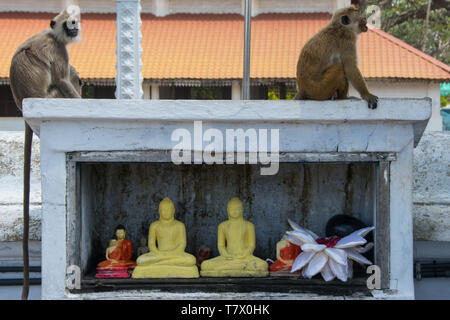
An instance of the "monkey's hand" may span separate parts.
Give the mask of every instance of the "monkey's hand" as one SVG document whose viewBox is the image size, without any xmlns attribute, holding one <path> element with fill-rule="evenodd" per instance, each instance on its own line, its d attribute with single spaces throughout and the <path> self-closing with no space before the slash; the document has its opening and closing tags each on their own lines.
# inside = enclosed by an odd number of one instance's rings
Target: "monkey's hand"
<svg viewBox="0 0 450 320">
<path fill-rule="evenodd" d="M 369 109 L 376 109 L 378 105 L 378 97 L 374 95 L 370 94 L 367 95 L 362 98 L 367 101 Z"/>
</svg>

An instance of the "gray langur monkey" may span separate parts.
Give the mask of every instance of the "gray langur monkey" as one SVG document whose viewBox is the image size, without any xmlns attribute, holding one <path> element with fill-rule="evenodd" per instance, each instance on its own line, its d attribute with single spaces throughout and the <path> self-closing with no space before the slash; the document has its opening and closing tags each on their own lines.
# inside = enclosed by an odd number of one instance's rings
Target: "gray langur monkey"
<svg viewBox="0 0 450 320">
<path fill-rule="evenodd" d="M 70 72 L 70 76 L 69 76 L 71 84 L 72 84 L 75 89 L 79 94 L 81 97 L 83 83 L 79 76 L 78 72 L 77 71 L 73 66 L 69 64 Z M 56 86 L 52 86 L 49 88 L 49 92 L 47 98 L 64 98 L 64 97 L 61 91 Z"/>
<path fill-rule="evenodd" d="M 66 45 L 80 41 L 81 37 L 80 10 L 77 5 L 70 5 L 50 21 L 50 28 L 32 37 L 19 46 L 12 59 L 10 70 L 10 86 L 16 106 L 22 111 L 22 99 L 27 98 L 81 98 L 81 82 L 75 68 L 69 65 L 69 58 Z M 23 223 L 23 249 L 24 279 L 22 293 L 22 299 L 27 299 L 29 290 L 29 259 L 28 255 L 30 172 L 32 139 L 33 133 L 31 129 L 25 121 L 24 164 Z"/>
</svg>

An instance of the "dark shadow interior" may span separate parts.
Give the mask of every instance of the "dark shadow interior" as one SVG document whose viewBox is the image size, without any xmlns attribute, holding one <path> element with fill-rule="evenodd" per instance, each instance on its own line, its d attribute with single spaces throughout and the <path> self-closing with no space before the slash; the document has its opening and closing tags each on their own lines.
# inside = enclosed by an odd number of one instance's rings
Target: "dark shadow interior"
<svg viewBox="0 0 450 320">
<path fill-rule="evenodd" d="M 271 176 L 261 176 L 259 165 L 175 165 L 171 163 L 80 163 L 80 171 L 81 249 L 80 256 L 83 275 L 92 275 L 98 262 L 104 260 L 107 243 L 114 235 L 114 227 L 119 224 L 126 226 L 127 238 L 133 242 L 133 260 L 142 237 L 147 238 L 149 225 L 158 218 L 158 204 L 166 196 L 171 198 L 176 207 L 175 218 L 185 224 L 187 232 L 187 252 L 195 255 L 199 247 L 204 244 L 212 248 L 212 257 L 217 256 L 216 239 L 218 224 L 227 219 L 226 205 L 231 198 L 237 196 L 244 202 L 244 218 L 254 223 L 256 232 L 256 248 L 254 254 L 263 259 L 270 258 L 276 260 L 276 244 L 290 227 L 286 219 L 291 219 L 321 236 L 325 236 L 325 225 L 330 218 L 338 214 L 347 214 L 358 218 L 368 225 L 373 225 L 374 217 L 374 163 L 347 164 L 315 163 L 281 163 L 278 174 Z"/>
</svg>

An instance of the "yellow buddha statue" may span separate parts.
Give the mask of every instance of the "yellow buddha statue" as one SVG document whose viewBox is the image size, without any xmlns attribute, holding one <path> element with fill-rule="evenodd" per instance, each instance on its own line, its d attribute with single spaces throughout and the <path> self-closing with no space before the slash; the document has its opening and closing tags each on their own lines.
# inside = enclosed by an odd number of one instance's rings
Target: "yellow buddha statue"
<svg viewBox="0 0 450 320">
<path fill-rule="evenodd" d="M 221 223 L 218 228 L 218 249 L 220 256 L 202 262 L 200 276 L 211 277 L 264 277 L 269 275 L 267 262 L 253 255 L 255 247 L 255 229 L 253 224 L 243 218 L 243 204 L 241 200 L 237 198 L 232 198 L 227 205 L 228 220 Z"/>
<path fill-rule="evenodd" d="M 185 252 L 186 244 L 186 234 L 185 225 L 181 222 L 174 219 L 175 208 L 173 203 L 167 196 L 159 204 L 159 212 L 160 218 L 149 226 L 148 245 L 150 252 L 139 256 L 137 260 L 137 265 L 133 271 L 132 278 L 198 278 L 199 275 L 195 257 Z"/>
</svg>

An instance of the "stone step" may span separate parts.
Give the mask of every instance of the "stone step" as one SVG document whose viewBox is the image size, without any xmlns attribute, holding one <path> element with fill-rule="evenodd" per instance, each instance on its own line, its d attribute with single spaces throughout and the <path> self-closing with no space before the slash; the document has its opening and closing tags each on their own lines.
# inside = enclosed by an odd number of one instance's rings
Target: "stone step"
<svg viewBox="0 0 450 320">
<path fill-rule="evenodd" d="M 4 280 L 22 280 L 23 278 L 23 272 L 0 272 L 0 283 Z M 30 276 L 29 274 L 30 279 L 41 279 L 41 273 L 34 272 L 30 272 Z"/>
<path fill-rule="evenodd" d="M 22 242 L 18 241 L 8 242 L 2 241 L 4 242 L 0 242 L 0 268 L 23 268 L 22 251 Z M 29 253 L 30 267 L 41 267 L 41 241 L 29 241 Z"/>
</svg>

